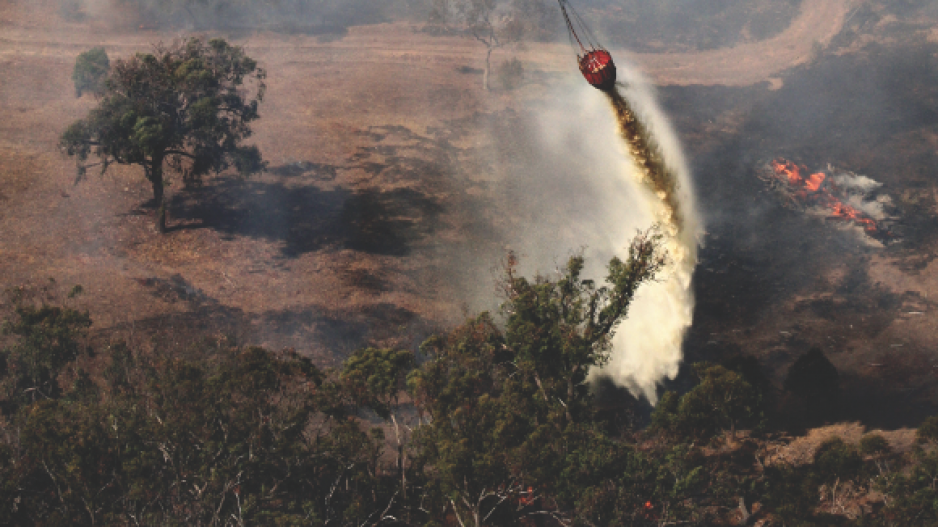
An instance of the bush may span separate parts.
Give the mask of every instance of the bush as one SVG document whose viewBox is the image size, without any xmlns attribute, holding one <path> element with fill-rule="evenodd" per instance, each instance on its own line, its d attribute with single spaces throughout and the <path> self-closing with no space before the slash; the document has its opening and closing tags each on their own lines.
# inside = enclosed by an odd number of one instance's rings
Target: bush
<svg viewBox="0 0 938 527">
<path fill-rule="evenodd" d="M 882 435 L 873 433 L 875 434 L 866 434 L 860 441 L 860 452 L 865 455 L 875 455 L 890 454 L 892 450 L 887 440 Z"/>
<path fill-rule="evenodd" d="M 890 525 L 931 527 L 938 524 L 938 490 L 934 484 L 938 476 L 938 455 L 934 452 L 924 452 L 919 450 L 913 455 L 912 466 L 887 477 L 879 479 L 878 489 L 891 499 L 884 510 L 885 517 L 891 520 Z"/>
<path fill-rule="evenodd" d="M 838 478 L 842 480 L 852 479 L 860 475 L 863 468 L 863 461 L 855 446 L 846 443 L 840 438 L 834 437 L 823 442 L 818 448 L 814 457 L 815 470 L 826 481 L 832 481 Z"/>
<path fill-rule="evenodd" d="M 498 66 L 497 73 L 498 80 L 504 89 L 509 90 L 515 89 L 523 83 L 524 73 L 524 69 L 521 61 L 514 57 L 504 61 Z"/>
<path fill-rule="evenodd" d="M 678 418 L 677 414 L 680 401 L 680 396 L 675 392 L 671 391 L 667 391 L 661 397 L 655 407 L 651 417 L 651 425 L 654 430 L 670 434 L 672 434 L 676 432 Z"/>
<path fill-rule="evenodd" d="M 62 391 L 58 379 L 61 372 L 85 350 L 81 342 L 92 321 L 86 312 L 52 306 L 33 307 L 22 305 L 16 308 L 14 319 L 3 324 L 2 333 L 13 336 L 13 345 L 0 351 L 0 413 L 12 413 L 22 405 L 45 399 L 54 399 L 60 396 Z"/>
<path fill-rule="evenodd" d="M 784 464 L 766 466 L 766 490 L 762 500 L 770 511 L 782 521 L 782 525 L 811 525 L 804 520 L 812 518 L 817 496 L 817 491 L 820 484 L 815 473 L 807 465 L 796 467 Z"/>
<path fill-rule="evenodd" d="M 745 381 L 741 375 L 722 366 L 702 362 L 694 366 L 699 379 L 699 384 L 680 398 L 673 392 L 667 392 L 661 399 L 652 417 L 652 425 L 676 438 L 686 440 L 710 439 L 723 430 L 728 430 L 734 438 L 738 424 L 753 424 L 761 414 L 761 400 L 757 392 Z"/>
<path fill-rule="evenodd" d="M 938 441 L 938 416 L 931 416 L 922 422 L 917 431 L 917 437 L 920 442 L 931 441 Z"/>
<path fill-rule="evenodd" d="M 76 92 L 76 97 L 80 97 L 85 92 L 89 92 L 97 96 L 103 95 L 105 87 L 105 82 L 110 66 L 109 59 L 105 51 L 102 47 L 95 47 L 90 50 L 80 54 L 76 61 L 72 76 Z"/>
<path fill-rule="evenodd" d="M 0 525 L 129 525 L 128 518 L 146 518 L 145 525 L 207 525 L 219 516 L 252 525 L 364 524 L 372 511 L 387 508 L 395 481 L 378 467 L 381 434 L 350 418 L 331 396 L 338 391 L 310 361 L 289 352 L 275 353 L 259 348 L 237 348 L 220 341 L 195 349 L 191 359 L 150 357 L 124 346 L 111 346 L 101 385 L 80 371 L 73 386 L 82 393 L 67 393 L 63 398 L 37 400 L 14 416 L 18 431 L 11 450 L 0 441 Z"/>
</svg>

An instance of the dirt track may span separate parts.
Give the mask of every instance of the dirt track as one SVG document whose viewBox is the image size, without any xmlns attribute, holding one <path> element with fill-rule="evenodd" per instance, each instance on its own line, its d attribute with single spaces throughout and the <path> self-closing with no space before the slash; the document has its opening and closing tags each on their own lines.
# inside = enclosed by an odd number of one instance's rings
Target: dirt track
<svg viewBox="0 0 938 527">
<path fill-rule="evenodd" d="M 633 58 L 658 84 L 690 84 L 743 86 L 767 81 L 785 70 L 808 61 L 815 45 L 826 46 L 841 29 L 850 11 L 857 4 L 857 0 L 803 0 L 800 14 L 786 30 L 773 38 L 763 41 L 746 43 L 727 49 L 720 49 L 695 53 L 667 54 L 635 54 Z"/>
<path fill-rule="evenodd" d="M 659 84 L 747 85 L 768 81 L 780 72 L 809 60 L 814 46 L 826 46 L 838 32 L 858 0 L 803 0 L 800 14 L 785 31 L 768 40 L 744 43 L 734 47 L 691 53 L 636 54 L 623 49 L 616 54 L 628 56 Z M 334 42 L 322 43 L 314 37 L 299 36 L 285 37 L 261 34 L 234 40 L 271 63 L 289 53 L 291 62 L 318 65 L 334 64 L 337 71 L 359 75 L 364 65 L 402 63 L 414 66 L 419 70 L 433 69 L 453 63 L 478 63 L 482 56 L 478 43 L 470 39 L 436 37 L 414 32 L 407 25 L 379 25 L 353 28 L 347 36 Z M 5 27 L 0 42 L 0 58 L 35 56 L 69 58 L 92 46 L 103 45 L 111 52 L 119 55 L 146 49 L 156 41 L 171 41 L 181 34 L 143 31 L 100 36 L 100 26 L 88 31 L 68 31 L 68 27 L 46 28 L 37 20 L 25 27 Z M 521 55 L 549 71 L 568 71 L 570 60 L 567 45 L 533 44 Z"/>
</svg>

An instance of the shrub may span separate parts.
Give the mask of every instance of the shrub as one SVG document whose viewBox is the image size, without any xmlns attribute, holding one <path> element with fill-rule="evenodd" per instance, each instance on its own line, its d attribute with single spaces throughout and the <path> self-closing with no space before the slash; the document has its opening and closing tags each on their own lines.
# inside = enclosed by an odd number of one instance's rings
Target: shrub
<svg viewBox="0 0 938 527">
<path fill-rule="evenodd" d="M 865 455 L 877 455 L 888 454 L 892 452 L 892 450 L 887 440 L 882 435 L 873 433 L 865 435 L 861 440 L 859 445 L 861 453 Z"/>
<path fill-rule="evenodd" d="M 77 97 L 81 97 L 84 92 L 89 92 L 97 96 L 103 95 L 105 88 L 105 82 L 110 66 L 109 59 L 105 50 L 101 47 L 95 47 L 88 51 L 81 53 L 78 57 L 72 75 Z"/>
<path fill-rule="evenodd" d="M 653 426 L 677 438 L 686 440 L 697 439 L 710 439 L 722 430 L 728 430 L 734 439 L 738 424 L 752 422 L 754 417 L 760 414 L 761 401 L 756 391 L 737 373 L 720 366 L 707 363 L 697 363 L 695 369 L 700 381 L 692 390 L 680 397 L 672 392 L 667 392 L 660 401 L 652 417 Z"/>
<path fill-rule="evenodd" d="M 815 469 L 824 480 L 832 481 L 838 478 L 842 480 L 852 479 L 860 475 L 863 468 L 863 461 L 855 446 L 846 443 L 840 438 L 834 437 L 823 442 L 818 448 L 814 457 Z"/>
<path fill-rule="evenodd" d="M 514 57 L 504 61 L 499 66 L 497 72 L 498 79 L 503 88 L 507 90 L 511 90 L 517 88 L 522 84 L 524 76 L 524 69 L 521 61 Z"/>
<path fill-rule="evenodd" d="M 54 399 L 60 396 L 62 391 L 58 381 L 59 375 L 71 361 L 75 360 L 84 350 L 81 342 L 86 330 L 92 323 L 87 313 L 54 306 L 33 307 L 22 305 L 16 308 L 14 319 L 3 324 L 2 333 L 13 336 L 14 345 L 0 350 L 0 407 L 4 413 L 11 413 L 21 405 L 45 399 Z"/>
<path fill-rule="evenodd" d="M 919 427 L 917 431 L 917 437 L 920 442 L 931 441 L 938 441 L 938 416 L 931 416 L 924 420 Z"/>
</svg>

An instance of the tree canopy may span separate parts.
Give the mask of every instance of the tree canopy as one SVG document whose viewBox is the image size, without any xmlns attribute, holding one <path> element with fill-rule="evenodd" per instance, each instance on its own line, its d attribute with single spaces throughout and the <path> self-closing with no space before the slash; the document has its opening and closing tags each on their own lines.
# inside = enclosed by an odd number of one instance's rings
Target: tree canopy
<svg viewBox="0 0 938 527">
<path fill-rule="evenodd" d="M 72 77 L 76 92 L 76 96 L 79 97 L 86 91 L 98 96 L 103 95 L 106 85 L 105 80 L 110 67 L 109 57 L 103 47 L 95 47 L 88 51 L 79 54 L 73 72 Z"/>
<path fill-rule="evenodd" d="M 819 444 L 811 458 L 789 462 L 788 437 L 758 432 L 721 444 L 706 439 L 738 422 L 756 422 L 769 384 L 747 358 L 693 366 L 699 383 L 681 396 L 671 391 L 660 399 L 650 430 L 614 422 L 592 397 L 585 371 L 607 359 L 610 341 L 638 286 L 656 276 L 665 260 L 654 233 L 637 237 L 626 261 L 612 260 L 603 287 L 582 276 L 583 259 L 575 256 L 557 275 L 522 278 L 509 260 L 502 316 L 483 313 L 424 342 L 421 351 L 370 347 L 354 352 L 339 369 L 321 369 L 291 350 L 275 352 L 217 337 L 169 349 L 114 342 L 93 346 L 88 313 L 46 304 L 15 290 L 0 344 L 0 525 L 382 526 L 616 526 L 635 527 L 739 525 L 884 525 L 933 526 L 938 518 L 938 454 L 933 447 L 937 418 L 925 420 L 918 431 L 926 446 L 903 447 L 905 432 L 872 433 L 855 442 L 835 435 Z"/>
<path fill-rule="evenodd" d="M 658 403 L 654 415 L 654 423 L 657 428 L 682 438 L 710 438 L 722 430 L 729 430 L 732 439 L 736 438 L 736 430 L 740 421 L 757 421 L 756 417 L 760 415 L 762 399 L 758 391 L 738 373 L 722 366 L 705 363 L 697 363 L 694 368 L 700 383 L 687 393 L 679 397 L 673 392 L 667 392 Z"/>
<path fill-rule="evenodd" d="M 411 394 L 430 421 L 415 430 L 416 465 L 429 467 L 437 477 L 427 483 L 428 497 L 436 506 L 451 511 L 462 525 L 516 525 L 522 518 L 548 515 L 561 522 L 594 483 L 582 487 L 578 474 L 603 461 L 592 456 L 603 451 L 627 465 L 631 452 L 609 447 L 603 434 L 594 427 L 587 373 L 591 367 L 603 364 L 608 358 L 612 334 L 625 316 L 637 287 L 656 276 L 665 263 L 658 234 L 650 233 L 637 235 L 624 262 L 615 257 L 608 265 L 607 285 L 600 287 L 582 276 L 584 258 L 572 257 L 560 276 L 553 280 L 540 276 L 531 281 L 517 275 L 510 259 L 505 283 L 507 320 L 503 332 L 489 314 L 482 314 L 447 335 L 428 340 L 422 348 L 431 359 L 408 378 Z"/>
<path fill-rule="evenodd" d="M 250 124 L 259 117 L 258 106 L 264 95 L 266 72 L 239 47 L 232 46 L 222 39 L 205 40 L 193 38 L 168 47 L 157 45 L 152 53 L 140 54 L 116 61 L 108 74 L 98 106 L 85 118 L 70 125 L 62 135 L 60 145 L 67 154 L 77 158 L 80 179 L 84 174 L 89 156 L 97 157 L 104 171 L 112 163 L 140 165 L 152 186 L 157 213 L 157 226 L 162 233 L 166 228 L 164 197 L 164 166 L 179 173 L 187 184 L 200 184 L 203 176 L 233 167 L 244 176 L 264 170 L 265 164 L 257 147 L 242 144 L 252 133 Z M 243 86 L 247 83 L 253 84 L 254 98 L 246 95 Z"/>
</svg>

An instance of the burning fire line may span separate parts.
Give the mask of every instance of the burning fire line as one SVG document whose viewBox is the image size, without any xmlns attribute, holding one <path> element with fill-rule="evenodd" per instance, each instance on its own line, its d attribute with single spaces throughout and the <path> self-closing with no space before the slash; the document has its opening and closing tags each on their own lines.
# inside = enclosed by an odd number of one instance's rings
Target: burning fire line
<svg viewBox="0 0 938 527">
<path fill-rule="evenodd" d="M 808 171 L 804 165 L 800 166 L 789 160 L 778 158 L 769 163 L 769 169 L 760 177 L 785 196 L 790 204 L 800 208 L 815 206 L 825 209 L 828 217 L 849 221 L 861 227 L 869 234 L 888 238 L 893 236 L 867 214 L 846 203 L 837 196 L 845 194 L 827 173 L 822 171 L 804 176 Z"/>
</svg>

